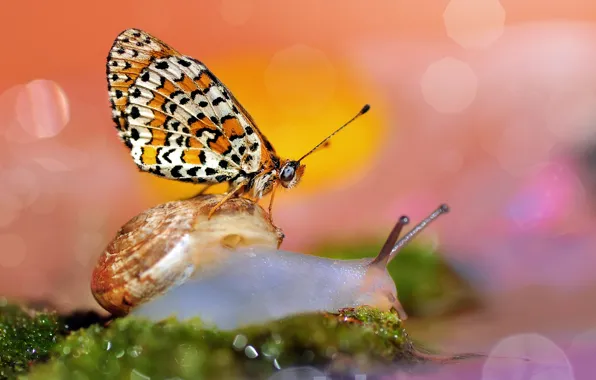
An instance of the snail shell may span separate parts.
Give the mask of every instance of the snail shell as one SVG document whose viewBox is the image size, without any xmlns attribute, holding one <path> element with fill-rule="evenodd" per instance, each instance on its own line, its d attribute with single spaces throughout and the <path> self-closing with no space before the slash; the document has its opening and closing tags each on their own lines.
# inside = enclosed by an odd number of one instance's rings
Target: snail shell
<svg viewBox="0 0 596 380">
<path fill-rule="evenodd" d="M 230 248 L 239 248 L 253 246 L 262 246 L 273 249 L 278 249 L 284 238 L 283 232 L 271 223 L 267 213 L 257 204 L 245 198 L 233 198 L 223 203 L 216 213 L 208 220 L 208 213 L 224 196 L 223 195 L 201 195 L 190 199 L 165 203 L 147 210 L 133 218 L 121 228 L 102 254 L 92 274 L 91 289 L 93 295 L 100 305 L 114 315 L 125 315 L 134 307 L 146 302 L 163 293 L 168 289 L 185 281 L 199 268 L 206 270 L 222 261 L 225 255 L 231 252 Z"/>
</svg>

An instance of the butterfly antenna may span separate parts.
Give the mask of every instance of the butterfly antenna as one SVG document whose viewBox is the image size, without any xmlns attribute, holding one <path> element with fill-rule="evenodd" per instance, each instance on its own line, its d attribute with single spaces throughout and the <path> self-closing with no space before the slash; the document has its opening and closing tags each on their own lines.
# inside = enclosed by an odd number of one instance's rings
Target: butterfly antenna
<svg viewBox="0 0 596 380">
<path fill-rule="evenodd" d="M 320 147 L 324 144 L 328 142 L 332 137 L 340 131 L 359 117 L 363 115 L 370 110 L 370 105 L 366 104 L 355 116 L 336 130 L 307 153 L 297 160 L 297 162 L 299 162 L 314 152 Z"/>
</svg>

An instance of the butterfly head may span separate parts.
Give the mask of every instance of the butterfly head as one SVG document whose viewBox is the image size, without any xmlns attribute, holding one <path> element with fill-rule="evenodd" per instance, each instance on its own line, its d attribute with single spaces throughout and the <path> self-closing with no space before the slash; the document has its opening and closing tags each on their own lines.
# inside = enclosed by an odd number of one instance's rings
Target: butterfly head
<svg viewBox="0 0 596 380">
<path fill-rule="evenodd" d="M 333 136 L 356 119 L 370 110 L 370 105 L 365 105 L 359 112 L 358 114 L 336 130 L 307 153 L 297 160 L 288 160 L 283 163 L 279 171 L 278 177 L 282 186 L 289 189 L 295 187 L 299 182 L 304 172 L 305 165 L 301 164 L 301 161 L 316 151 L 327 146 L 331 137 Z"/>
<path fill-rule="evenodd" d="M 292 160 L 288 160 L 283 163 L 279 172 L 279 179 L 282 186 L 289 189 L 295 187 L 299 182 L 304 172 L 305 166 L 298 161 Z"/>
</svg>

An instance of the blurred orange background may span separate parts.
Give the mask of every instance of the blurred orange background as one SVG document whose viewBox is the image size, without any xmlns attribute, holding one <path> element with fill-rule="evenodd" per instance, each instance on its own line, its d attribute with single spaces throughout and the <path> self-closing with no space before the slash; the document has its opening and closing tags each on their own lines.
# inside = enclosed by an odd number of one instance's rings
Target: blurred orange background
<svg viewBox="0 0 596 380">
<path fill-rule="evenodd" d="M 530 313 L 523 290 L 530 266 L 534 272 L 531 284 L 566 290 L 559 296 L 583 307 L 572 321 L 585 326 L 596 313 L 596 307 L 582 302 L 596 287 L 592 274 L 596 269 L 594 207 L 596 166 L 586 153 L 596 149 L 596 3 L 583 0 L 520 1 L 472 0 L 396 1 L 299 1 L 223 0 L 211 2 L 185 1 L 101 1 L 2 2 L 2 68 L 0 80 L 0 294 L 14 298 L 51 300 L 64 310 L 96 306 L 89 292 L 89 277 L 97 257 L 122 224 L 149 206 L 195 194 L 198 188 L 140 173 L 117 136 L 111 117 L 105 74 L 106 57 L 115 37 L 124 29 L 136 27 L 155 35 L 179 51 L 203 61 L 238 97 L 282 156 L 290 158 L 302 155 L 369 102 L 372 110 L 333 139 L 330 147 L 308 158 L 306 173 L 299 187 L 277 195 L 273 218 L 287 235 L 283 248 L 308 253 L 320 242 L 385 235 L 399 215 L 406 213 L 415 221 L 446 201 L 454 210 L 422 236 L 449 249 L 450 254 L 492 267 L 492 287 L 509 292 L 495 304 L 502 311 L 511 299 L 526 307 L 515 323 L 532 325 L 537 314 Z M 563 236 L 581 240 L 586 247 L 575 258 L 575 267 L 556 253 L 542 252 L 555 244 L 547 240 Z M 538 237 L 542 245 L 526 242 L 522 247 L 533 255 L 523 257 L 516 239 Z M 540 291 L 534 302 L 543 305 L 557 293 Z"/>
</svg>

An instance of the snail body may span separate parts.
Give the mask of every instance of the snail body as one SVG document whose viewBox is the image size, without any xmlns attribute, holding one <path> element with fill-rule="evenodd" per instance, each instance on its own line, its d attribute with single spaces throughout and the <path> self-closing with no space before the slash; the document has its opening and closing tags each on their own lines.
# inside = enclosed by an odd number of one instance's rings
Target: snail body
<svg viewBox="0 0 596 380">
<path fill-rule="evenodd" d="M 156 321 L 169 317 L 175 312 L 177 318 L 181 320 L 196 317 L 221 329 L 233 329 L 242 325 L 264 322 L 299 313 L 323 311 L 336 311 L 342 308 L 369 305 L 388 310 L 394 305 L 402 309 L 397 302 L 395 285 L 390 276 L 379 268 L 369 266 L 370 260 L 335 260 L 286 251 L 257 248 L 241 249 L 229 256 L 224 265 L 212 271 L 198 273 L 179 286 L 172 288 L 166 294 L 138 307 L 132 314 L 149 318 Z"/>
<path fill-rule="evenodd" d="M 407 217 L 400 217 L 380 252 L 375 258 L 339 260 L 280 250 L 283 234 L 277 227 L 273 226 L 262 208 L 248 199 L 235 198 L 225 204 L 211 219 L 207 218 L 211 205 L 218 202 L 220 195 L 205 195 L 188 200 L 168 203 L 148 210 L 133 219 L 122 228 L 103 254 L 94 272 L 91 290 L 100 304 L 113 314 L 122 315 L 129 313 L 158 321 L 173 315 L 182 320 L 196 317 L 221 329 L 233 329 L 243 325 L 258 323 L 299 313 L 323 311 L 333 312 L 342 308 L 368 305 L 383 310 L 396 309 L 403 320 L 407 317 L 398 300 L 394 282 L 386 269 L 387 265 L 403 247 L 429 223 L 448 209 L 443 205 L 398 241 L 401 231 L 408 222 Z"/>
</svg>

